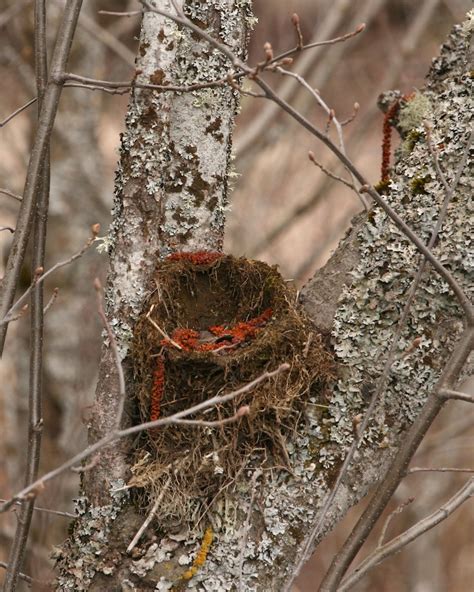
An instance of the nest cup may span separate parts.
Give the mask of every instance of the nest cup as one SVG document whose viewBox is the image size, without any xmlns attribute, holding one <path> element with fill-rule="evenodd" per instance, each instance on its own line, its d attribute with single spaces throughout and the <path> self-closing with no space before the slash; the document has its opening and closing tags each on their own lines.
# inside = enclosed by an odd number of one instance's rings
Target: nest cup
<svg viewBox="0 0 474 592">
<path fill-rule="evenodd" d="M 132 357 L 140 422 L 166 417 L 215 396 L 236 390 L 268 371 L 273 371 L 283 363 L 289 363 L 290 369 L 260 383 L 250 391 L 189 418 L 218 423 L 214 426 L 171 425 L 145 432 L 137 443 L 131 483 L 136 489 L 138 504 L 145 510 L 160 495 L 159 520 L 179 522 L 193 514 L 190 504 L 208 506 L 230 484 L 237 474 L 248 465 L 287 465 L 290 461 L 284 445 L 302 420 L 305 403 L 309 396 L 323 398 L 327 381 L 333 376 L 333 359 L 309 320 L 297 304 L 295 290 L 286 283 L 276 269 L 261 262 L 209 253 L 205 254 L 176 254 L 158 265 L 155 276 L 155 287 L 135 327 Z M 244 406 L 246 414 L 239 412 Z"/>
</svg>

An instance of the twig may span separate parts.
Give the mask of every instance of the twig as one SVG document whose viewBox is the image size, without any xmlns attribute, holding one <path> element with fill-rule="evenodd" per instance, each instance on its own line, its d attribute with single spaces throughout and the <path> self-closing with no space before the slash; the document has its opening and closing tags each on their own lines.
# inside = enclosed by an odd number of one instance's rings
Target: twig
<svg viewBox="0 0 474 592">
<path fill-rule="evenodd" d="M 35 506 L 34 509 L 35 512 L 45 513 L 71 519 L 76 518 L 76 515 L 72 513 L 68 512 L 53 510 L 52 509 Z M 22 506 L 22 502 L 21 501 L 17 501 L 14 505 Z M 2 499 L 0 499 L 0 503 L 6 502 L 8 500 Z"/>
<path fill-rule="evenodd" d="M 57 298 L 59 292 L 59 288 L 56 287 L 53 291 L 53 292 L 48 302 L 44 308 L 43 311 L 43 315 L 46 316 L 46 315 L 54 304 Z"/>
<path fill-rule="evenodd" d="M 192 420 L 180 419 L 174 420 L 173 424 L 179 425 L 183 425 L 203 427 L 218 427 L 229 424 L 234 423 L 240 420 L 243 416 L 249 415 L 250 411 L 250 407 L 246 406 L 241 406 L 234 415 L 228 418 L 213 421 L 199 420 Z"/>
<path fill-rule="evenodd" d="M 345 185 L 350 189 L 357 193 L 355 186 L 345 179 L 337 175 L 329 170 L 321 163 L 317 160 L 313 152 L 309 150 L 308 155 L 311 162 L 316 166 L 325 174 L 329 177 Z"/>
<path fill-rule="evenodd" d="M 7 226 L 0 226 L 0 232 L 3 231 L 8 231 L 14 234 L 15 230 L 13 227 Z"/>
<path fill-rule="evenodd" d="M 156 500 L 151 510 L 140 528 L 135 535 L 131 542 L 127 548 L 126 552 L 129 553 L 134 549 L 143 534 L 146 530 L 153 519 L 161 503 L 163 498 L 167 491 L 171 482 L 171 477 L 169 476 L 165 484 L 161 490 L 159 495 Z"/>
<path fill-rule="evenodd" d="M 4 127 L 5 125 L 15 117 L 26 109 L 37 101 L 37 97 L 33 97 L 35 98 L 31 99 L 21 107 L 16 110 L 3 120 L 0 123 L 0 128 Z M 8 192 L 2 191 L 3 193 L 7 193 L 8 195 Z"/>
<path fill-rule="evenodd" d="M 14 311 L 21 305 L 28 296 L 35 285 L 42 283 L 50 275 L 58 269 L 70 264 L 82 256 L 91 246 L 95 241 L 100 228 L 98 224 L 92 226 L 93 235 L 88 240 L 80 250 L 67 259 L 57 263 L 47 271 L 38 276 L 34 281 L 11 307 L 0 321 L 0 326 L 7 324 L 13 320 L 11 316 Z"/>
<path fill-rule="evenodd" d="M 46 137 L 42 161 L 39 166 L 36 201 L 36 207 L 33 213 L 32 269 L 33 283 L 31 294 L 31 315 L 30 362 L 28 400 L 28 429 L 26 458 L 25 485 L 28 485 L 37 479 L 39 469 L 43 423 L 42 412 L 43 372 L 44 302 L 43 283 L 37 283 L 37 270 L 44 268 L 49 204 L 50 168 L 49 137 Z M 34 12 L 34 46 L 36 89 L 38 100 L 38 123 L 40 126 L 41 112 L 43 107 L 48 78 L 46 16 L 46 0 L 36 0 Z M 28 540 L 35 502 L 33 498 L 24 501 L 21 507 L 20 514 L 10 552 L 4 587 L 4 592 L 15 592 Z M 25 197 L 22 201 L 23 206 Z"/>
<path fill-rule="evenodd" d="M 454 399 L 464 401 L 470 403 L 474 403 L 474 396 L 469 394 L 460 392 L 453 390 L 445 389 L 439 392 L 441 398 L 448 399 Z"/>
<path fill-rule="evenodd" d="M 180 345 L 169 336 L 151 317 L 151 315 L 155 307 L 154 303 L 150 308 L 146 316 L 146 318 L 159 333 L 177 349 L 182 351 L 182 346 Z"/>
<path fill-rule="evenodd" d="M 2 188 L 0 188 L 0 193 L 3 194 L 4 194 L 20 202 L 22 201 L 22 197 L 21 196 L 6 189 Z"/>
<path fill-rule="evenodd" d="M 474 473 L 474 468 L 463 468 L 441 467 L 433 467 L 435 468 L 427 467 L 413 467 L 406 472 L 407 476 L 415 473 L 424 472 L 440 472 L 457 473 L 455 472 L 462 473 Z"/>
<path fill-rule="evenodd" d="M 301 52 L 302 51 L 319 47 L 331 45 L 344 42 L 358 35 L 364 31 L 366 27 L 365 23 L 361 23 L 356 28 L 356 29 L 346 34 L 328 40 L 312 42 L 306 45 L 302 45 L 298 44 L 295 48 L 284 52 L 274 57 L 269 63 L 270 65 L 274 63 L 278 62 L 287 57 L 290 57 Z M 302 41 L 302 34 L 299 40 Z"/>
<path fill-rule="evenodd" d="M 126 89 L 126 91 L 132 88 L 136 88 L 154 90 L 159 90 L 163 92 L 181 92 L 185 93 L 203 89 L 212 88 L 228 83 L 228 76 L 217 80 L 187 85 L 169 85 L 149 84 L 132 81 L 110 81 L 91 78 L 70 73 L 65 73 L 62 78 L 66 87 L 76 87 L 89 88 L 93 90 L 99 90 L 106 91 L 110 89 L 116 92 L 120 89 Z"/>
<path fill-rule="evenodd" d="M 62 90 L 62 85 L 57 83 L 64 71 L 68 60 L 77 23 L 83 0 L 67 0 L 64 10 L 62 20 L 58 28 L 56 42 L 51 61 L 50 75 L 44 96 L 36 134 L 32 149 L 26 177 L 23 198 L 19 212 L 15 232 L 6 267 L 1 289 L 0 318 L 4 319 L 13 303 L 32 226 L 43 164 L 45 160 Z M 0 327 L 0 356 L 2 355 L 7 331 L 8 323 L 2 323 Z"/>
<path fill-rule="evenodd" d="M 34 583 L 38 583 L 38 580 L 36 580 L 29 576 L 19 571 L 18 576 L 18 577 L 30 585 Z M 0 567 L 4 569 L 8 569 L 8 565 L 6 562 L 0 561 Z"/>
<path fill-rule="evenodd" d="M 328 125 L 325 133 L 328 133 L 330 124 L 333 122 L 336 128 L 339 140 L 339 148 L 344 155 L 347 155 L 342 128 L 342 126 L 337 118 L 336 118 L 334 110 L 329 107 L 322 98 L 320 94 L 312 88 L 304 78 L 297 74 L 289 71 L 281 67 L 277 67 L 276 70 L 283 75 L 289 76 L 295 78 L 298 82 L 301 85 L 308 90 L 313 97 L 326 113 L 328 116 Z M 364 196 L 358 191 L 354 174 L 349 170 L 352 180 L 352 185 L 347 185 L 351 187 L 358 197 L 367 212 L 369 209 L 369 204 Z"/>
<path fill-rule="evenodd" d="M 396 357 L 396 350 L 412 304 L 426 265 L 426 259 L 423 259 L 420 264 L 417 273 L 408 293 L 403 311 L 398 321 L 396 329 L 390 345 L 385 363 L 366 411 L 359 431 L 346 456 L 332 490 L 326 500 L 315 527 L 314 540 L 319 533 L 336 493 L 339 488 L 357 449 L 362 442 L 363 436 L 377 405 L 382 405 L 383 401 L 382 397 L 387 384 L 391 369 Z M 452 186 L 445 191 L 445 195 L 438 218 L 428 243 L 428 250 L 434 245 L 446 216 L 451 198 L 467 162 L 467 158 L 474 133 L 472 132 L 467 143 L 456 173 Z M 344 574 L 342 570 L 348 568 L 347 558 L 343 556 L 347 549 L 343 548 L 340 552 L 342 559 L 337 554 L 321 585 L 321 590 L 331 590 L 340 580 Z M 307 553 L 312 545 L 308 544 L 305 549 Z M 388 499 L 384 499 L 384 504 L 388 503 Z M 351 539 L 351 543 L 355 548 L 355 543 Z M 383 509 L 379 508 L 379 516 Z M 435 392 L 439 392 L 438 388 Z"/>
<path fill-rule="evenodd" d="M 474 327 L 470 326 L 465 330 L 450 357 L 432 393 L 428 398 L 417 418 L 407 432 L 397 452 L 391 465 L 386 472 L 370 502 L 345 542 L 341 550 L 336 556 L 321 585 L 320 592 L 333 592 L 340 589 L 339 585 L 347 569 L 391 498 L 394 492 L 405 475 L 408 465 L 429 428 L 444 405 L 444 400 L 435 395 L 456 382 L 474 346 Z"/>
<path fill-rule="evenodd" d="M 141 15 L 144 14 L 142 10 L 124 12 L 112 11 L 102 10 L 98 10 L 98 14 L 108 15 L 110 16 L 129 17 Z"/>
<path fill-rule="evenodd" d="M 395 516 L 403 512 L 407 506 L 411 504 L 416 499 L 413 497 L 409 497 L 406 501 L 399 505 L 396 509 L 389 513 L 385 521 L 380 534 L 377 545 L 377 548 L 380 548 L 383 544 L 385 540 L 387 531 L 390 524 Z"/>
<path fill-rule="evenodd" d="M 97 294 L 97 301 L 98 313 L 106 330 L 113 355 L 118 377 L 119 385 L 119 399 L 116 418 L 116 428 L 118 429 L 121 424 L 126 397 L 126 387 L 124 374 L 116 339 L 106 315 L 103 305 L 102 290 L 102 286 L 100 281 L 97 277 L 94 282 L 94 286 Z"/>
<path fill-rule="evenodd" d="M 36 496 L 43 490 L 46 483 L 82 461 L 96 452 L 108 446 L 118 440 L 149 429 L 174 424 L 180 419 L 230 401 L 243 394 L 249 392 L 262 381 L 272 378 L 290 369 L 290 364 L 283 363 L 276 370 L 265 372 L 251 382 L 236 390 L 221 396 L 217 395 L 192 407 L 165 418 L 147 422 L 124 429 L 113 431 L 77 454 L 58 467 L 50 471 L 16 494 L 9 500 L 0 506 L 0 513 L 9 509 L 15 502 L 26 498 L 31 495 Z"/>
<path fill-rule="evenodd" d="M 431 514 L 400 535 L 378 548 L 363 561 L 353 572 L 343 579 L 339 587 L 337 588 L 338 592 L 346 592 L 353 589 L 354 585 L 374 567 L 389 557 L 395 554 L 416 539 L 445 520 L 465 502 L 471 498 L 474 494 L 474 479 L 470 479 L 454 496 L 436 511 Z"/>
</svg>

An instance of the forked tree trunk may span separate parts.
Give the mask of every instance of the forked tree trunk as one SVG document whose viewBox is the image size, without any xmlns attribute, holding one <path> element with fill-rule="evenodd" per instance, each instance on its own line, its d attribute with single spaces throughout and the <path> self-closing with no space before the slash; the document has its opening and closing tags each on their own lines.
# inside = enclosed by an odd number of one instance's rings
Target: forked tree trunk
<svg viewBox="0 0 474 592">
<path fill-rule="evenodd" d="M 339 370 L 326 410 L 307 409 L 306 417 L 285 444 L 290 471 L 277 468 L 260 474 L 242 470 L 219 504 L 209 510 L 205 520 L 214 526 L 214 538 L 208 551 L 202 523 L 167 532 L 159 529 L 130 555 L 124 551 L 145 518 L 139 515 L 124 486 L 130 477 L 127 454 L 132 444 L 125 441 L 98 454 L 93 469 L 85 473 L 76 521 L 70 538 L 59 553 L 57 590 L 167 590 L 171 589 L 280 591 L 287 588 L 305 551 L 320 508 L 354 435 L 354 421 L 364 411 L 385 360 L 387 349 L 419 262 L 417 251 L 377 207 L 367 217 L 359 218 L 330 261 L 303 290 L 301 300 L 319 332 L 331 340 Z M 135 89 L 131 97 L 116 184 L 116 200 L 110 244 L 111 265 L 107 293 L 108 312 L 121 348 L 130 392 L 135 388 L 127 360 L 134 324 L 148 295 L 146 291 L 159 258 L 176 251 L 220 250 L 223 236 L 232 127 L 238 101 L 233 89 L 220 88 L 183 94 Z M 462 314 L 447 287 L 431 269 L 427 268 L 400 343 L 384 399 L 326 518 L 318 540 L 383 476 L 391 461 L 426 402 L 461 331 Z M 425 241 L 435 224 L 445 195 L 425 141 L 423 119 L 431 120 L 442 169 L 451 183 L 467 140 L 472 100 L 466 90 L 473 81 L 468 72 L 470 29 L 467 25 L 456 28 L 429 73 L 427 86 L 402 108 L 399 118 L 405 140 L 393 173 L 387 200 Z M 156 14 L 145 15 L 137 64 L 137 82 L 185 84 L 224 77 L 231 65 L 192 34 Z M 468 217 L 469 181 L 466 171 L 461 177 L 435 252 L 455 275 L 460 284 L 469 289 L 469 262 L 465 248 L 472 231 Z M 184 4 L 192 20 L 244 54 L 247 34 L 252 17 L 248 0 L 189 1 Z M 95 410 L 89 429 L 93 441 L 114 427 L 117 408 L 117 378 L 112 355 L 106 344 L 103 353 Z M 196 568 L 189 579 L 176 581 L 176 574 L 193 564 Z M 163 0 L 158 7 L 173 11 L 173 3 Z"/>
</svg>

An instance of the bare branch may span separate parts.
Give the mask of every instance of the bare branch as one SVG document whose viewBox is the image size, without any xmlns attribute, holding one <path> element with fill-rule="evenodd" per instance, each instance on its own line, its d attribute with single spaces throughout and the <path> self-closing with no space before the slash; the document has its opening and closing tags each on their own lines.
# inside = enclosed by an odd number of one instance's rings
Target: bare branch
<svg viewBox="0 0 474 592">
<path fill-rule="evenodd" d="M 26 457 L 25 484 L 28 485 L 37 479 L 40 460 L 43 420 L 42 415 L 43 369 L 44 304 L 43 283 L 37 283 L 37 270 L 44 268 L 49 204 L 50 166 L 49 138 L 46 138 L 42 162 L 39 167 L 37 188 L 36 207 L 33 213 L 32 268 L 33 284 L 31 294 L 31 314 L 30 363 L 28 401 L 28 431 Z M 20 514 L 10 552 L 7 572 L 5 578 L 4 592 L 15 592 L 27 544 L 35 502 L 33 498 L 24 501 L 21 507 Z M 34 47 L 36 88 L 38 99 L 38 121 L 43 106 L 48 76 L 47 57 L 46 0 L 36 0 L 34 15 Z"/>
<path fill-rule="evenodd" d="M 185 93 L 208 88 L 212 88 L 226 84 L 228 81 L 228 77 L 213 81 L 192 84 L 183 86 L 175 85 L 164 85 L 148 84 L 131 81 L 110 81 L 90 78 L 70 73 L 65 73 L 62 78 L 66 87 L 73 87 L 89 88 L 92 90 L 98 90 L 107 91 L 108 89 L 113 90 L 126 89 L 122 92 L 125 92 L 132 88 L 139 88 L 153 90 L 158 90 L 164 92 L 181 92 Z M 80 84 L 73 84 L 66 81 L 72 81 Z"/>
<path fill-rule="evenodd" d="M 11 316 L 14 312 L 24 301 L 28 296 L 35 285 L 42 283 L 48 277 L 57 270 L 72 263 L 82 256 L 92 245 L 96 240 L 99 229 L 99 225 L 97 224 L 92 227 L 93 234 L 80 250 L 67 259 L 57 263 L 47 271 L 45 273 L 41 273 L 16 302 L 11 307 L 0 321 L 0 326 L 4 325 L 12 321 L 13 317 Z"/>
<path fill-rule="evenodd" d="M 434 472 L 438 473 L 440 472 L 457 473 L 455 472 L 462 473 L 474 473 L 474 468 L 462 468 L 440 467 L 436 467 L 432 468 L 428 467 L 414 467 L 409 469 L 406 474 L 407 476 L 415 473 L 426 472 Z"/>
<path fill-rule="evenodd" d="M 6 189 L 2 188 L 0 188 L 0 193 L 3 194 L 4 194 L 20 202 L 22 201 L 22 197 L 21 196 Z"/>
<path fill-rule="evenodd" d="M 134 434 L 154 428 L 175 424 L 178 420 L 224 403 L 234 399 L 240 395 L 249 392 L 260 383 L 290 369 L 290 364 L 283 363 L 276 370 L 265 372 L 251 382 L 236 390 L 221 396 L 217 395 L 194 406 L 164 418 L 139 424 L 128 428 L 111 432 L 58 467 L 47 473 L 33 483 L 26 487 L 0 506 L 0 513 L 6 511 L 17 501 L 25 499 L 29 496 L 35 496 L 44 490 L 46 483 L 100 450 L 118 440 Z"/>
<path fill-rule="evenodd" d="M 407 506 L 411 504 L 416 499 L 413 497 L 409 497 L 406 501 L 399 505 L 396 509 L 389 513 L 382 528 L 377 544 L 377 548 L 380 548 L 383 544 L 385 540 L 387 531 L 390 524 L 395 516 L 401 513 L 405 510 Z"/>
<path fill-rule="evenodd" d="M 112 11 L 102 10 L 98 10 L 98 14 L 108 15 L 110 16 L 129 17 L 141 15 L 144 14 L 142 10 L 124 12 Z"/>
<path fill-rule="evenodd" d="M 0 121 L 0 128 L 2 128 L 14 118 L 30 106 L 34 104 L 37 100 L 37 97 L 33 97 L 35 98 L 29 100 L 29 101 L 9 115 L 4 120 Z M 6 193 L 10 195 L 7 191 L 2 191 L 2 193 Z"/>
<path fill-rule="evenodd" d="M 345 179 L 328 170 L 324 165 L 317 160 L 313 152 L 309 150 L 308 155 L 309 159 L 325 174 L 329 177 L 345 185 L 350 189 L 357 193 L 357 190 L 354 185 L 353 185 Z"/>
<path fill-rule="evenodd" d="M 151 510 L 140 528 L 127 548 L 127 553 L 129 553 L 133 550 L 143 534 L 146 530 L 153 519 L 160 505 L 165 494 L 169 487 L 171 481 L 171 477 L 168 477 L 167 481 L 161 490 Z"/>
<path fill-rule="evenodd" d="M 454 399 L 459 400 L 470 403 L 474 403 L 474 396 L 469 394 L 460 392 L 453 390 L 447 389 L 443 389 L 445 390 L 440 391 L 440 397 L 447 399 Z"/>
<path fill-rule="evenodd" d="M 371 554 L 350 574 L 342 580 L 341 585 L 337 588 L 338 592 L 346 592 L 352 589 L 354 585 L 358 582 L 374 567 L 389 557 L 392 556 L 416 539 L 445 520 L 465 502 L 471 498 L 474 494 L 474 478 L 471 478 L 454 496 L 436 511 L 425 518 L 403 533 L 377 549 Z"/>
<path fill-rule="evenodd" d="M 67 518 L 72 519 L 76 518 L 75 514 L 69 512 L 54 510 L 52 509 L 35 506 L 33 511 L 37 512 L 49 514 Z M 23 502 L 18 501 L 13 505 L 21 506 Z M 0 499 L 0 503 L 6 502 L 8 500 Z"/>
<path fill-rule="evenodd" d="M 50 76 L 44 95 L 37 131 L 31 152 L 22 200 L 12 245 L 8 259 L 1 289 L 0 318 L 5 318 L 13 303 L 28 242 L 30 236 L 43 164 L 46 156 L 62 90 L 62 85 L 56 82 L 63 73 L 68 60 L 73 38 L 82 4 L 82 0 L 67 0 L 59 27 L 55 47 L 51 61 Z M 8 322 L 0 324 L 0 356 L 3 351 L 8 326 Z"/>
</svg>

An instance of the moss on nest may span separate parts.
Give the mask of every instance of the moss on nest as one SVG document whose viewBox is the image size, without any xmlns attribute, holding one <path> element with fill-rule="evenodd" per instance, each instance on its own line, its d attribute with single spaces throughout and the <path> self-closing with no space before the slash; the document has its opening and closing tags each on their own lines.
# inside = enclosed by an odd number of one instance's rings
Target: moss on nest
<svg viewBox="0 0 474 592">
<path fill-rule="evenodd" d="M 304 418 L 304 404 L 310 394 L 324 396 L 325 385 L 334 373 L 333 358 L 296 301 L 296 292 L 283 279 L 276 269 L 261 262 L 227 256 L 196 258 L 195 254 L 188 257 L 174 257 L 159 264 L 155 276 L 155 287 L 135 327 L 132 354 L 140 422 L 150 420 L 151 410 L 156 418 L 157 405 L 150 394 L 158 391 L 153 376 L 165 377 L 158 408 L 160 416 L 166 417 L 217 395 L 235 390 L 285 362 L 290 363 L 290 370 L 260 383 L 251 391 L 213 408 L 193 419 L 218 421 L 233 417 L 242 406 L 249 406 L 249 413 L 234 422 L 213 427 L 203 426 L 172 425 L 143 434 L 137 443 L 130 484 L 137 488 L 139 504 L 145 508 L 161 495 L 159 515 L 160 522 L 189 517 L 188 502 L 198 500 L 206 506 L 224 489 L 257 453 L 263 466 L 289 466 L 285 445 Z M 202 344 L 218 342 L 219 347 L 213 351 L 179 349 L 163 338 L 163 333 L 171 337 L 178 329 L 192 329 Z M 243 340 L 233 339 L 237 327 L 250 326 L 257 317 L 263 320 Z"/>
</svg>

